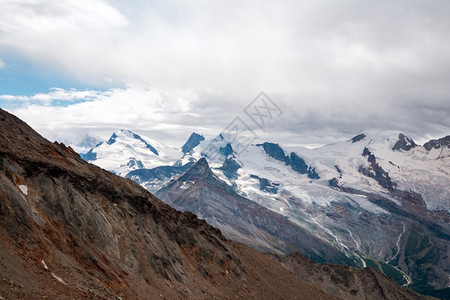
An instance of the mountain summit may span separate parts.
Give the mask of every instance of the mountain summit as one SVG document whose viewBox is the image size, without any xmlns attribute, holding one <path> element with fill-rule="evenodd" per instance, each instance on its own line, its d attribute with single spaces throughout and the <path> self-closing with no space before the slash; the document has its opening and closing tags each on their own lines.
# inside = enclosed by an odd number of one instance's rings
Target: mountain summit
<svg viewBox="0 0 450 300">
<path fill-rule="evenodd" d="M 142 135 L 136 133 L 129 130 L 122 129 L 114 132 L 108 140 L 95 146 L 88 152 L 81 157 L 87 161 L 92 162 L 101 167 L 122 176 L 134 170 L 146 168 L 151 168 L 169 164 L 177 159 L 181 155 L 181 151 L 177 148 L 165 145 Z"/>
</svg>

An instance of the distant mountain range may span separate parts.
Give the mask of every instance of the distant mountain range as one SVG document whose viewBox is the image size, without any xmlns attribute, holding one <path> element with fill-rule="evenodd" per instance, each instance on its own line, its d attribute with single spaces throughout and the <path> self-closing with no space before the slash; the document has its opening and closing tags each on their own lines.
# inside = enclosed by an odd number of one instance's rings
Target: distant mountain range
<svg viewBox="0 0 450 300">
<path fill-rule="evenodd" d="M 290 148 L 271 142 L 243 145 L 231 136 L 223 134 L 209 140 L 194 132 L 181 148 L 171 147 L 126 130 L 121 130 L 114 133 L 109 140 L 98 145 L 82 156 L 86 160 L 115 173 L 132 179 L 160 197 L 165 202 L 180 210 L 192 212 L 220 229 L 228 237 L 258 249 L 278 253 L 289 253 L 297 250 L 315 260 L 359 266 L 370 266 L 419 291 L 444 289 L 450 287 L 450 189 L 450 136 L 418 145 L 403 133 L 392 131 L 366 131 L 344 142 L 324 146 L 316 149 Z M 234 151 L 245 147 L 245 151 Z"/>
</svg>

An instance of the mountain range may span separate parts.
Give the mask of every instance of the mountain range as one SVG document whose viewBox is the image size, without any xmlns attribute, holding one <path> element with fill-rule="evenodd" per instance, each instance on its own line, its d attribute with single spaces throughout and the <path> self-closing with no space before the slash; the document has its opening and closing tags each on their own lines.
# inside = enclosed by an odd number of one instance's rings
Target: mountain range
<svg viewBox="0 0 450 300">
<path fill-rule="evenodd" d="M 393 280 L 377 272 L 373 268 L 357 269 L 338 265 L 318 264 L 298 254 L 290 256 L 278 255 L 267 255 L 224 237 L 221 231 L 189 212 L 180 212 L 163 203 L 152 194 L 131 180 L 120 177 L 85 161 L 70 147 L 58 142 L 52 143 L 42 137 L 26 124 L 14 116 L 0 109 L 0 250 L 0 299 L 215 299 L 250 299 L 424 299 L 421 295 L 400 286 Z M 206 159 L 200 159 L 186 172 L 192 172 L 215 185 L 223 185 L 207 166 Z M 324 249 L 319 242 L 305 232 L 296 232 Z M 241 220 L 260 224 L 250 217 Z M 303 277 L 313 270 L 315 275 Z M 248 199 L 248 208 L 255 208 Z M 261 231 L 270 232 L 261 225 Z"/>
<path fill-rule="evenodd" d="M 177 209 L 191 212 L 220 229 L 226 237 L 246 244 L 256 249 L 281 254 L 299 251 L 315 261 L 345 264 L 350 266 L 365 267 L 369 266 L 396 279 L 399 283 L 425 293 L 448 293 L 450 282 L 450 189 L 450 136 L 418 145 L 404 133 L 392 131 L 365 131 L 344 142 L 328 145 L 315 149 L 285 147 L 273 142 L 243 145 L 234 137 L 223 133 L 212 139 L 206 139 L 198 133 L 193 133 L 182 147 L 171 147 L 126 130 L 121 130 L 114 133 L 109 140 L 91 149 L 83 158 L 119 175 L 132 179 Z"/>
</svg>

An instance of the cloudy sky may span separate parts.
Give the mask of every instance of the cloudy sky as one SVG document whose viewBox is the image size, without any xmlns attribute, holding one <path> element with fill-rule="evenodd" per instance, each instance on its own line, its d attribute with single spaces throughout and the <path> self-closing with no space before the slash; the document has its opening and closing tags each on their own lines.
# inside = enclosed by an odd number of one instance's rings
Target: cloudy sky
<svg viewBox="0 0 450 300">
<path fill-rule="evenodd" d="M 350 0 L 261 1 L 83 0 L 0 0 L 0 106 L 22 118 L 47 138 L 67 141 L 76 140 L 88 133 L 106 138 L 116 129 L 126 128 L 173 145 L 181 145 L 193 130 L 211 137 L 221 132 L 236 117 L 241 117 L 263 139 L 290 145 L 316 145 L 347 139 L 366 129 L 399 130 L 420 142 L 450 134 L 450 0 L 406 0 L 372 1 Z M 268 123 L 264 131 L 258 130 L 245 120 L 244 109 L 263 90 L 283 112 L 281 116 Z"/>
</svg>

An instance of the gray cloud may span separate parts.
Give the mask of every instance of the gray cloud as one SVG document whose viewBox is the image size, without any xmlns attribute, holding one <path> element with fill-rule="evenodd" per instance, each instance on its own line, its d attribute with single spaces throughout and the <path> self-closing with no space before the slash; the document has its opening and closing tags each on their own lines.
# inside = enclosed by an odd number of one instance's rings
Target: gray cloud
<svg viewBox="0 0 450 300">
<path fill-rule="evenodd" d="M 362 130 L 374 128 L 400 130 L 419 140 L 448 134 L 450 130 L 450 18 L 450 2 L 443 0 L 427 1 L 411 0 L 364 2 L 355 0 L 333 1 L 136 1 L 60 1 L 56 3 L 37 1 L 9 1 L 0 12 L 0 54 L 14 52 L 46 68 L 54 68 L 78 81 L 111 87 L 111 82 L 122 83 L 127 89 L 117 89 L 107 95 L 100 95 L 92 101 L 63 108 L 23 107 L 16 112 L 49 134 L 55 129 L 62 130 L 50 117 L 56 112 L 65 117 L 59 120 L 71 132 L 99 128 L 111 129 L 116 126 L 140 129 L 154 135 L 161 131 L 170 131 L 160 136 L 175 142 L 183 140 L 193 129 L 211 134 L 224 128 L 262 89 L 282 105 L 286 113 L 264 136 L 290 144 L 317 144 L 336 141 Z"/>
</svg>

